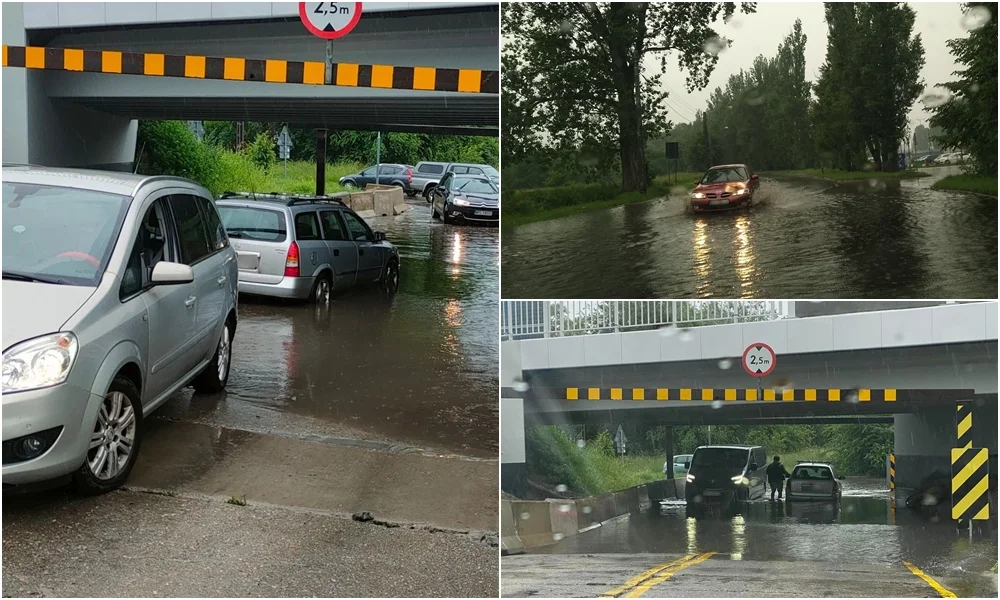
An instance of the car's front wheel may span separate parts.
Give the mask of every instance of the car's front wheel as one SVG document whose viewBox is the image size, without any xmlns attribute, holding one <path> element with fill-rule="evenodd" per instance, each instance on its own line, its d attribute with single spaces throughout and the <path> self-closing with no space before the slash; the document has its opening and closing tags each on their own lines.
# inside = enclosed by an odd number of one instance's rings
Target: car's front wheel
<svg viewBox="0 0 1000 600">
<path fill-rule="evenodd" d="M 232 352 L 232 342 L 233 334 L 232 325 L 228 320 L 224 326 L 213 358 L 201 373 L 192 382 L 196 392 L 203 393 L 217 393 L 223 391 L 228 381 Z"/>
<path fill-rule="evenodd" d="M 399 265 L 397 261 L 393 259 L 388 262 L 382 277 L 381 284 L 382 289 L 388 294 L 393 294 L 398 291 L 400 274 L 399 276 Z"/>
<path fill-rule="evenodd" d="M 81 494 L 96 495 L 117 489 L 126 481 L 138 455 L 142 430 L 142 409 L 139 391 L 131 381 L 123 377 L 114 379 L 102 402 L 91 435 L 85 461 L 73 475 L 74 488 Z"/>
</svg>

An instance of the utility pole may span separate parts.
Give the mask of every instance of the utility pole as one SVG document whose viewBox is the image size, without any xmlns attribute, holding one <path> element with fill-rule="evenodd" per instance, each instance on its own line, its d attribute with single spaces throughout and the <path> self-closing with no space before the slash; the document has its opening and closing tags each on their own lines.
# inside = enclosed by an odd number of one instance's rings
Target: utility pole
<svg viewBox="0 0 1000 600">
<path fill-rule="evenodd" d="M 377 135 L 376 160 L 376 185 L 380 185 L 380 162 L 381 140 L 381 132 L 378 132 Z"/>
<path fill-rule="evenodd" d="M 325 175 L 326 153 L 327 139 L 328 129 L 316 129 L 316 150 L 315 154 L 316 158 L 316 196 L 325 196 Z"/>
</svg>

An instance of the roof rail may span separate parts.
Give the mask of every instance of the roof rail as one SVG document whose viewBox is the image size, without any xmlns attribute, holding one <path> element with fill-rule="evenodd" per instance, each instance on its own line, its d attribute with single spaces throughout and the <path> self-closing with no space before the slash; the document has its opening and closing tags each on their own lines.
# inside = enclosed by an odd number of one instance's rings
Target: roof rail
<svg viewBox="0 0 1000 600">
<path fill-rule="evenodd" d="M 310 198 L 293 198 L 288 201 L 286 205 L 290 206 L 300 204 L 320 203 L 327 204 L 337 204 L 343 206 L 347 206 L 343 201 L 338 198 L 330 197 L 314 197 Z"/>
</svg>

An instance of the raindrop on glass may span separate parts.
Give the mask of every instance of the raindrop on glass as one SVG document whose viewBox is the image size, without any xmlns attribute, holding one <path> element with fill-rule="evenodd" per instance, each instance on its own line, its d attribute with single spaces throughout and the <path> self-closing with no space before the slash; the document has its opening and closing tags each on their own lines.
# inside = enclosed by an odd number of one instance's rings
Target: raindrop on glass
<svg viewBox="0 0 1000 600">
<path fill-rule="evenodd" d="M 522 512 L 520 515 L 520 519 L 523 520 L 530 520 L 531 516 L 530 513 L 526 512 Z"/>
<path fill-rule="evenodd" d="M 962 27 L 968 31 L 979 29 L 991 21 L 991 13 L 988 7 L 980 6 L 975 6 L 966 11 L 961 21 Z"/>
<path fill-rule="evenodd" d="M 677 333 L 677 328 L 672 325 L 666 325 L 659 329 L 660 334 L 664 337 L 671 337 Z"/>
<path fill-rule="evenodd" d="M 711 407 L 714 409 L 718 409 L 722 408 L 724 404 L 722 401 L 716 400 L 711 402 Z"/>
<path fill-rule="evenodd" d="M 718 367 L 723 370 L 727 370 L 732 367 L 732 360 L 728 359 L 723 359 L 718 362 Z"/>
<path fill-rule="evenodd" d="M 558 541 L 559 541 L 565 537 L 564 534 L 559 533 L 557 532 L 558 533 L 553 533 L 552 536 L 553 540 Z"/>
<path fill-rule="evenodd" d="M 568 488 L 569 487 L 564 484 L 560 484 L 556 486 L 556 491 L 562 493 L 568 492 Z"/>
<path fill-rule="evenodd" d="M 717 36 L 713 36 L 705 41 L 703 45 L 703 50 L 707 53 L 713 56 L 718 56 L 726 47 L 726 41 L 724 38 Z"/>
<path fill-rule="evenodd" d="M 690 342 L 694 336 L 688 328 L 684 328 L 680 330 L 679 340 L 683 342 Z"/>
<path fill-rule="evenodd" d="M 576 442 L 576 444 L 578 448 L 584 448 L 586 443 L 584 439 L 578 439 Z"/>
<path fill-rule="evenodd" d="M 894 341 L 898 342 L 903 340 L 905 335 L 901 332 L 897 332 L 893 337 L 894 337 Z"/>
<path fill-rule="evenodd" d="M 560 23 L 559 29 L 561 33 L 569 33 L 574 29 L 572 24 L 569 20 L 565 20 Z"/>
<path fill-rule="evenodd" d="M 524 392 L 528 390 L 530 386 L 526 382 L 519 378 L 515 378 L 512 384 L 513 389 L 519 392 Z"/>
<path fill-rule="evenodd" d="M 585 514 L 589 514 L 592 512 L 592 508 L 588 506 L 584 506 L 581 511 Z"/>
<path fill-rule="evenodd" d="M 571 505 L 567 504 L 560 504 L 558 508 L 558 512 L 566 513 L 570 512 L 571 508 L 572 508 Z"/>
<path fill-rule="evenodd" d="M 849 390 L 845 396 L 845 401 L 852 403 L 859 403 L 859 396 L 857 390 Z"/>
<path fill-rule="evenodd" d="M 948 103 L 952 98 L 950 93 L 934 92 L 929 92 L 921 97 L 920 101 L 924 104 L 926 108 L 935 108 Z"/>
<path fill-rule="evenodd" d="M 969 88 L 970 92 L 975 93 L 979 91 L 981 86 L 977 83 L 972 83 Z"/>
</svg>

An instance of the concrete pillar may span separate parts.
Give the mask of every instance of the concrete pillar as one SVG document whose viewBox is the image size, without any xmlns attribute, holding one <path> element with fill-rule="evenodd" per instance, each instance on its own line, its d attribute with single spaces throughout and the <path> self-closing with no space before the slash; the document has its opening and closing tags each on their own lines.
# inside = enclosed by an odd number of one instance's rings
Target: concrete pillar
<svg viewBox="0 0 1000 600">
<path fill-rule="evenodd" d="M 527 476 L 525 438 L 524 399 L 515 396 L 517 390 L 526 388 L 521 367 L 520 341 L 505 341 L 500 343 L 500 388 L 507 392 L 501 394 L 500 407 L 500 422 L 501 490 L 522 497 Z"/>
<path fill-rule="evenodd" d="M 956 442 L 955 419 L 955 407 L 949 409 L 941 409 L 913 414 L 899 414 L 894 417 L 894 449 L 896 464 L 895 480 L 896 488 L 904 490 L 916 488 L 925 477 L 935 472 L 950 474 L 950 451 Z"/>
<path fill-rule="evenodd" d="M 27 93 L 26 69 L 2 68 L 2 147 L 3 161 L 7 163 L 29 163 L 28 144 L 29 140 L 28 133 Z M 26 38 L 23 23 L 23 2 L 3 2 L 2 7 L 2 42 L 7 45 L 24 45 Z"/>
</svg>

